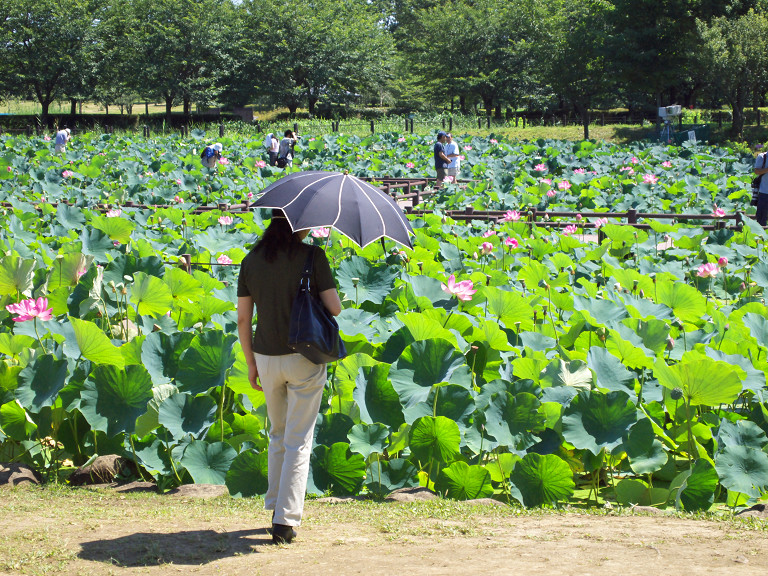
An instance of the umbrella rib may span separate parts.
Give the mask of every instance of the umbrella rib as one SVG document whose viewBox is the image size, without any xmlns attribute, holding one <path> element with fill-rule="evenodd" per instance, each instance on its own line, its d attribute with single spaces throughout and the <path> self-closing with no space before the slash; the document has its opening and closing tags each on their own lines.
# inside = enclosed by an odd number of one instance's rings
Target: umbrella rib
<svg viewBox="0 0 768 576">
<path fill-rule="evenodd" d="M 333 176 L 333 173 L 328 176 L 324 177 L 314 180 L 307 185 L 298 192 L 291 201 L 284 205 L 283 208 L 287 208 L 301 196 L 301 194 L 311 186 L 317 182 L 324 180 Z"/>
<path fill-rule="evenodd" d="M 386 206 L 394 212 L 398 216 L 397 220 L 402 226 L 406 233 L 406 234 L 411 233 L 408 227 L 403 221 L 404 216 L 395 203 L 396 202 L 384 192 L 371 186 L 371 189 L 375 191 L 380 194 L 387 199 Z M 383 217 L 378 209 L 374 204 L 374 207 L 379 215 L 383 223 Z"/>
<path fill-rule="evenodd" d="M 382 231 L 386 233 L 386 224 L 382 215 L 378 208 L 368 195 L 368 191 L 364 187 L 360 185 L 360 183 L 353 180 L 353 182 L 358 188 L 369 203 L 373 208 L 380 220 L 382 227 Z"/>
</svg>

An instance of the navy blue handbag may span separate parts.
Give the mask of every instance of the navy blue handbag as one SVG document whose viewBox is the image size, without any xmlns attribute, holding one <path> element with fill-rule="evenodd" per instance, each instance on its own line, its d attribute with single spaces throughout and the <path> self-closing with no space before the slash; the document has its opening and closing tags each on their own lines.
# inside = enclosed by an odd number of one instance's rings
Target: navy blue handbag
<svg viewBox="0 0 768 576">
<path fill-rule="evenodd" d="M 308 255 L 304 265 L 298 291 L 292 306 L 289 333 L 288 347 L 302 355 L 315 364 L 323 364 L 346 357 L 346 350 L 344 344 L 339 335 L 339 328 L 335 319 L 325 307 L 321 300 L 311 290 L 311 280 L 315 250 L 314 246 Z"/>
</svg>

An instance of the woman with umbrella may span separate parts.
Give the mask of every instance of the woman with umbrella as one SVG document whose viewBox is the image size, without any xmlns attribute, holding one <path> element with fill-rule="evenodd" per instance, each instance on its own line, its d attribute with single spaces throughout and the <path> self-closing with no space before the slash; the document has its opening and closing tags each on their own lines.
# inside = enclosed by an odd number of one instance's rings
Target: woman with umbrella
<svg viewBox="0 0 768 576">
<path fill-rule="evenodd" d="M 296 535 L 295 528 L 301 523 L 313 438 L 313 432 L 327 376 L 326 365 L 313 363 L 288 347 L 291 308 L 308 254 L 313 251 L 313 270 L 310 285 L 330 313 L 336 316 L 341 312 L 341 303 L 326 255 L 323 250 L 302 242 L 310 230 L 294 232 L 282 210 L 273 210 L 271 222 L 262 237 L 242 262 L 238 282 L 238 300 L 237 309 L 239 338 L 248 366 L 249 380 L 253 389 L 264 391 L 270 424 L 268 458 L 268 490 L 265 497 L 265 508 L 273 510 L 272 525 L 272 543 L 290 543 Z M 255 331 L 252 332 L 254 305 L 258 316 Z"/>
</svg>

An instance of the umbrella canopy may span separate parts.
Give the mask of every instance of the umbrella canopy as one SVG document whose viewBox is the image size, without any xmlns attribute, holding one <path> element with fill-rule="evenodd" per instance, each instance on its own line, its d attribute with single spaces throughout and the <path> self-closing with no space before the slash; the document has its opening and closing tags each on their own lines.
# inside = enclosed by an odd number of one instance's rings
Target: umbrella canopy
<svg viewBox="0 0 768 576">
<path fill-rule="evenodd" d="M 392 197 L 373 186 L 353 176 L 337 172 L 313 171 L 303 171 L 289 174 L 268 186 L 261 197 L 255 202 L 254 206 L 282 210 L 294 231 L 320 227 L 333 227 L 363 248 L 384 236 L 408 247 L 412 246 L 409 235 L 413 233 L 407 218 Z"/>
</svg>

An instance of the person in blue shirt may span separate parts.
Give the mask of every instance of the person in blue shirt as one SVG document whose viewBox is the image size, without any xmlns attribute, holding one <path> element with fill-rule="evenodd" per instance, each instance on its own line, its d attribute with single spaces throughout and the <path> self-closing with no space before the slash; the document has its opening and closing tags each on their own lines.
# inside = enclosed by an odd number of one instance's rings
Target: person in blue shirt
<svg viewBox="0 0 768 576">
<path fill-rule="evenodd" d="M 451 161 L 445 153 L 445 146 L 447 139 L 447 134 L 443 131 L 438 131 L 437 138 L 433 150 L 434 156 L 435 168 L 437 175 L 435 185 L 435 189 L 441 188 L 447 174 L 446 170 Z"/>
<path fill-rule="evenodd" d="M 222 153 L 223 147 L 221 143 L 217 143 L 208 146 L 201 152 L 201 161 L 203 165 L 208 168 L 215 168 L 218 162 L 222 157 Z"/>
<path fill-rule="evenodd" d="M 57 132 L 55 136 L 55 154 L 61 154 L 65 153 L 66 149 L 66 144 L 71 138 L 71 132 L 69 128 L 65 128 Z"/>
</svg>

